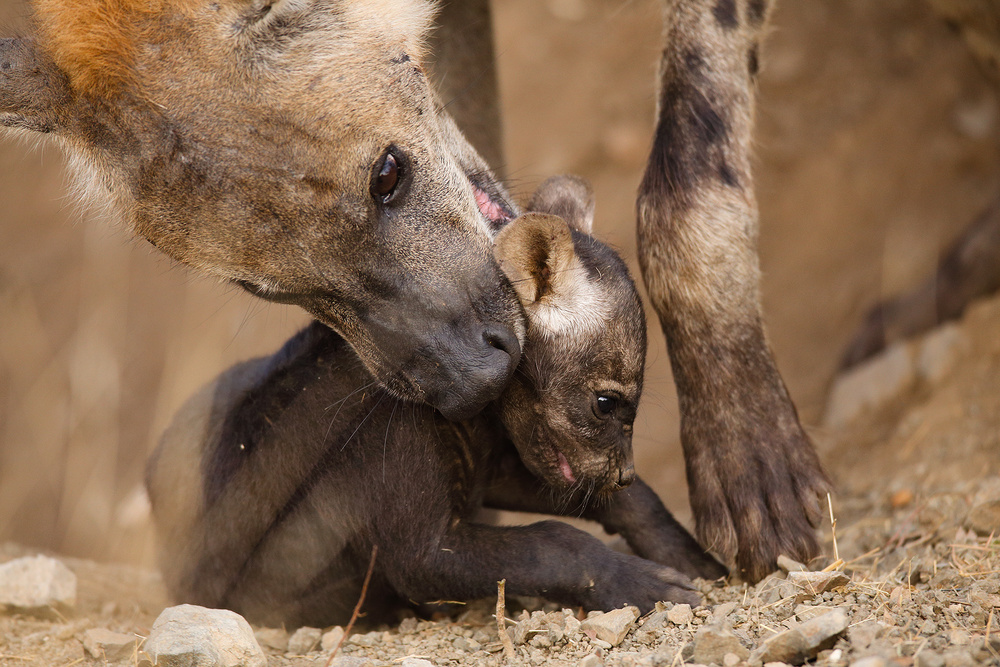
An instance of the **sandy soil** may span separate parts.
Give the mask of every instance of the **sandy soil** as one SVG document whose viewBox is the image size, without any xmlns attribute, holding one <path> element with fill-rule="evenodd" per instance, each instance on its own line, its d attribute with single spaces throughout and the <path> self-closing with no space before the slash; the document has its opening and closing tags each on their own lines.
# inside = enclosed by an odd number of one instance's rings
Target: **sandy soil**
<svg viewBox="0 0 1000 667">
<path fill-rule="evenodd" d="M 998 472 L 1000 416 L 1000 317 L 995 300 L 972 310 L 963 326 L 971 345 L 940 385 L 911 387 L 878 411 L 841 430 L 822 427 L 822 414 L 840 351 L 869 303 L 919 281 L 932 267 L 940 250 L 1000 189 L 1000 98 L 956 37 L 922 5 L 901 0 L 821 0 L 779 5 L 763 58 L 758 141 L 764 305 L 777 361 L 838 487 L 840 549 L 854 559 L 879 546 L 879 563 L 964 559 L 950 544 L 972 545 L 996 561 L 995 543 L 918 522 L 920 509 L 941 495 L 963 499 L 939 525 L 960 526 L 984 479 Z M 60 154 L 5 139 L 0 145 L 0 486 L 0 539 L 75 557 L 150 566 L 154 549 L 137 491 L 145 457 L 175 408 L 201 384 L 237 360 L 271 351 L 306 320 L 298 311 L 264 304 L 176 267 L 95 214 L 80 216 L 68 192 Z M 634 261 L 633 202 L 651 132 L 659 8 L 654 0 L 508 0 L 497 5 L 498 39 L 507 144 L 507 168 L 515 192 L 525 196 L 542 177 L 568 171 L 592 178 L 598 195 L 597 230 Z M 152 586 L 136 584 L 123 591 L 95 586 L 76 617 L 62 624 L 25 619 L 3 619 L 0 664 L 67 664 L 81 657 L 78 626 L 103 625 L 143 633 L 163 603 Z M 689 520 L 677 432 L 676 403 L 663 342 L 653 342 L 636 441 L 637 467 L 682 519 Z M 887 595 L 901 583 L 901 570 L 882 570 L 870 558 L 855 565 L 858 577 L 882 578 Z M 23 5 L 0 1 L 0 25 L 23 25 Z M 904 489 L 914 498 L 896 508 L 889 499 Z M 976 618 L 961 616 L 971 635 L 983 633 Z M 956 596 L 968 594 L 972 579 L 959 581 Z M 852 546 L 852 531 L 867 537 Z M 922 540 L 912 554 L 905 546 Z"/>
</svg>

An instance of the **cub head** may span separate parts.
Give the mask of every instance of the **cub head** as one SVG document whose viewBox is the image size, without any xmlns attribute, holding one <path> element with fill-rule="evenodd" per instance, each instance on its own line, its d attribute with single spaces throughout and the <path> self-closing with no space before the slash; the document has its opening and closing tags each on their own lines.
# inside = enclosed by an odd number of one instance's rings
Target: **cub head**
<svg viewBox="0 0 1000 667">
<path fill-rule="evenodd" d="M 623 261 L 614 251 L 590 236 L 593 211 L 591 190 L 584 180 L 563 176 L 544 182 L 528 209 L 536 211 L 517 218 L 501 231 L 495 243 L 495 256 L 516 290 L 526 314 L 527 332 L 523 357 L 511 383 L 500 398 L 500 411 L 505 425 L 526 467 L 555 488 L 581 488 L 599 492 L 624 487 L 634 479 L 631 441 L 633 425 L 642 387 L 646 348 L 646 328 L 640 298 Z"/>
</svg>

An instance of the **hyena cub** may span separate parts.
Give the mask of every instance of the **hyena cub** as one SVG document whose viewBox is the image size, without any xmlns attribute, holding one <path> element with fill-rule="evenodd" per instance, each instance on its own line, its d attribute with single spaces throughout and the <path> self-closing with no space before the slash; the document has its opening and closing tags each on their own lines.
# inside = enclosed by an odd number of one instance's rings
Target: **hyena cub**
<svg viewBox="0 0 1000 667">
<path fill-rule="evenodd" d="M 497 581 L 504 578 L 510 594 L 538 596 L 589 609 L 612 609 L 628 602 L 648 611 L 657 600 L 699 601 L 687 577 L 724 575 L 726 570 L 694 541 L 632 470 L 631 432 L 641 389 L 646 340 L 641 303 L 624 264 L 614 252 L 588 235 L 592 213 L 588 187 L 566 176 L 543 184 L 532 205 L 548 213 L 530 213 L 511 222 L 496 238 L 495 253 L 523 303 L 528 326 L 522 362 L 509 388 L 483 414 L 463 422 L 448 421 L 430 407 L 400 401 L 381 389 L 346 342 L 321 323 L 308 326 L 273 356 L 235 366 L 187 402 L 150 461 L 147 481 L 161 546 L 161 563 L 169 590 L 177 600 L 233 609 L 260 623 L 322 625 L 346 621 L 358 597 L 373 545 L 379 549 L 364 608 L 374 620 L 406 604 L 481 598 L 495 594 Z M 623 535 L 638 556 L 617 553 L 586 533 L 555 520 L 517 527 L 488 525 L 475 517 L 482 507 L 586 516 Z"/>
</svg>

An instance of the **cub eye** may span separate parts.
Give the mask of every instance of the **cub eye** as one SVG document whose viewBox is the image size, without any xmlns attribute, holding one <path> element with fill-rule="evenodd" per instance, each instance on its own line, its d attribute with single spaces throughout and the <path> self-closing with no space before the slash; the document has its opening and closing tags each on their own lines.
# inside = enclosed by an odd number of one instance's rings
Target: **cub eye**
<svg viewBox="0 0 1000 667">
<path fill-rule="evenodd" d="M 595 399 L 595 410 L 599 416 L 608 416 L 615 410 L 618 404 L 618 400 L 615 396 L 604 394 L 598 394 Z"/>
<path fill-rule="evenodd" d="M 370 187 L 370 193 L 377 202 L 384 204 L 390 203 L 398 193 L 399 185 L 405 174 L 405 158 L 402 152 L 394 146 L 390 146 L 375 164 L 373 169 Z"/>
</svg>

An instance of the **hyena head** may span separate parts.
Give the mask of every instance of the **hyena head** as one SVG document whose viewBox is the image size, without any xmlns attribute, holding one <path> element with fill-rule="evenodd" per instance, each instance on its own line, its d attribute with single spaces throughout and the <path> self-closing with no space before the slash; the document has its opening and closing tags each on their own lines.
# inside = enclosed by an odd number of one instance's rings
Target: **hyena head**
<svg viewBox="0 0 1000 667">
<path fill-rule="evenodd" d="M 491 235 L 515 213 L 495 177 L 455 126 L 430 87 L 422 63 L 422 43 L 434 16 L 431 0 L 37 0 L 37 36 L 0 40 L 0 125 L 49 134 L 60 140 L 88 180 L 87 195 L 102 195 L 137 233 L 177 260 L 241 286 L 266 299 L 297 304 L 345 336 L 381 383 L 402 397 L 431 403 L 453 418 L 469 414 L 497 396 L 518 363 L 523 327 L 517 297 L 492 258 Z"/>
<path fill-rule="evenodd" d="M 593 206 L 588 184 L 572 177 L 555 177 L 542 185 L 528 209 L 546 213 L 528 213 L 510 223 L 496 238 L 495 253 L 518 293 L 529 324 L 522 363 L 500 400 L 501 417 L 526 466 L 537 476 L 559 489 L 579 488 L 601 492 L 624 487 L 634 479 L 631 439 L 632 429 L 641 392 L 646 349 L 646 326 L 640 298 L 623 261 L 615 252 L 590 236 Z"/>
</svg>

